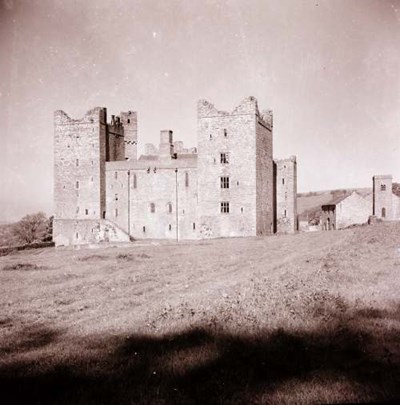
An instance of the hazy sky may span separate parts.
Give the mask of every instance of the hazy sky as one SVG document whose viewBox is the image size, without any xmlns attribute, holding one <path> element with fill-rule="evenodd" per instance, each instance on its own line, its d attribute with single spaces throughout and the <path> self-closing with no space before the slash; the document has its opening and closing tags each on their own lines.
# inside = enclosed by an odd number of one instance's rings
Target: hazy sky
<svg viewBox="0 0 400 405">
<path fill-rule="evenodd" d="M 373 174 L 391 174 L 400 182 L 400 1 L 370 0 L 208 0 L 145 0 L 141 1 L 121 0 L 52 0 L 0 0 L 0 163 L 0 220 L 14 220 L 29 212 L 40 210 L 52 213 L 53 161 L 53 110 L 62 109 L 73 118 L 80 118 L 93 106 L 106 106 L 110 115 L 129 109 L 138 111 L 139 143 L 158 142 L 160 129 L 173 129 L 175 140 L 183 140 L 187 146 L 196 146 L 196 100 L 202 98 L 210 100 L 219 109 L 231 110 L 245 97 L 251 95 L 258 99 L 260 109 L 274 109 L 274 157 L 298 156 L 298 191 L 370 186 Z"/>
</svg>

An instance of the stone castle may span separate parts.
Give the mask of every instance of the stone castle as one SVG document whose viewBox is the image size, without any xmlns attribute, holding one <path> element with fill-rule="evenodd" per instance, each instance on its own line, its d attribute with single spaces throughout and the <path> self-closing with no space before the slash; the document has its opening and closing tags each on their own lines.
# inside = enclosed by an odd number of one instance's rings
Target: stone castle
<svg viewBox="0 0 400 405">
<path fill-rule="evenodd" d="M 172 130 L 161 130 L 159 148 L 147 143 L 144 155 L 137 157 L 137 112 L 124 112 L 108 121 L 106 108 L 96 107 L 79 120 L 72 119 L 62 111 L 55 111 L 54 168 L 54 226 L 53 235 L 56 245 L 84 244 L 105 241 L 126 241 L 145 238 L 179 240 L 224 237 L 242 237 L 295 232 L 297 228 L 297 168 L 295 156 L 282 160 L 273 160 L 273 116 L 271 110 L 260 112 L 255 97 L 247 97 L 231 112 L 219 111 L 208 101 L 200 100 L 197 105 L 197 126 L 198 148 L 185 149 L 182 142 L 174 142 Z"/>
</svg>

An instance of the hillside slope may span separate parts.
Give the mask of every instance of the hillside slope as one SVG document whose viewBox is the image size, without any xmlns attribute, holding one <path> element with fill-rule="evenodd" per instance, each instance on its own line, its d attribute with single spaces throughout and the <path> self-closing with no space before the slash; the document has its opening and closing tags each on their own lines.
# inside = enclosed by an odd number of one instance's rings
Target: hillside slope
<svg viewBox="0 0 400 405">
<path fill-rule="evenodd" d="M 124 248 L 45 250 L 21 253 L 0 258 L 0 305 L 3 309 L 0 322 L 0 387 L 4 403 L 124 404 L 133 403 L 311 403 L 372 401 L 394 399 L 399 395 L 400 351 L 398 340 L 400 325 L 400 225 L 395 222 L 349 230 L 243 239 L 225 239 L 178 244 L 140 245 Z"/>
</svg>

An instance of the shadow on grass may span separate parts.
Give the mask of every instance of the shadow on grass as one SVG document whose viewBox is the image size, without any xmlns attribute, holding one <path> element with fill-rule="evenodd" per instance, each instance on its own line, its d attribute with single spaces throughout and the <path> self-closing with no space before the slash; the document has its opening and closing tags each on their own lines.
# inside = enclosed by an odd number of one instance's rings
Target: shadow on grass
<svg viewBox="0 0 400 405">
<path fill-rule="evenodd" d="M 399 329 L 394 327 L 383 330 L 366 328 L 364 322 L 384 318 L 389 321 L 399 321 L 400 309 L 391 311 L 364 310 L 352 313 L 346 320 L 340 313 L 334 326 L 306 332 L 290 332 L 282 329 L 271 332 L 267 331 L 248 336 L 236 335 L 200 327 L 174 334 L 157 337 L 149 335 L 142 336 L 92 337 L 82 340 L 70 340 L 45 327 L 19 332 L 28 338 L 15 336 L 16 345 L 0 363 L 0 382 L 1 404 L 135 404 L 139 403 L 164 404 L 262 403 L 279 402 L 305 403 L 393 401 L 400 396 Z M 33 349 L 43 348 L 42 354 L 21 356 L 21 351 L 27 350 L 33 338 Z M 66 352 L 56 348 L 59 341 L 73 349 Z M 53 345 L 54 353 L 45 351 Z"/>
</svg>

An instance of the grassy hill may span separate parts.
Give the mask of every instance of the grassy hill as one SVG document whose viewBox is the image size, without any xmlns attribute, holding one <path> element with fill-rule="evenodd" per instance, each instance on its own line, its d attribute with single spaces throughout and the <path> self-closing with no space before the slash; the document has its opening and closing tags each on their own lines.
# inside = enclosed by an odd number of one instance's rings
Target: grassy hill
<svg viewBox="0 0 400 405">
<path fill-rule="evenodd" d="M 343 231 L 321 232 L 243 239 L 225 239 L 176 244 L 134 244 L 129 247 L 70 250 L 50 249 L 27 251 L 0 258 L 0 387 L 3 403 L 80 404 L 297 403 L 369 402 L 394 399 L 400 396 L 400 350 L 398 337 L 400 332 L 400 224 L 386 223 Z"/>
</svg>

